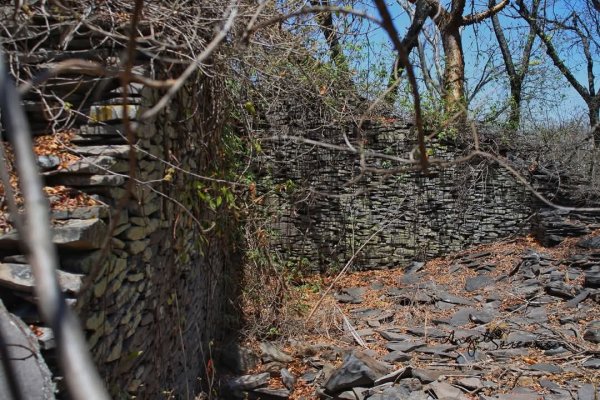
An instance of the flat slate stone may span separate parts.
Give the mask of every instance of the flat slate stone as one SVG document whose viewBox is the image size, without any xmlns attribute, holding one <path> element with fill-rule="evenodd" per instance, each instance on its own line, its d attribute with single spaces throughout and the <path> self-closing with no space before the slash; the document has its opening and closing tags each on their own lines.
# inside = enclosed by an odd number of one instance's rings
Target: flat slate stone
<svg viewBox="0 0 600 400">
<path fill-rule="evenodd" d="M 596 397 L 597 389 L 593 384 L 585 384 L 581 387 L 579 389 L 577 393 L 577 400 L 595 400 L 600 397 Z"/>
<path fill-rule="evenodd" d="M 59 223 L 52 226 L 52 240 L 59 248 L 79 250 L 91 250 L 100 248 L 104 242 L 106 236 L 108 232 L 106 224 L 100 219 L 96 218 L 82 220 L 76 219 L 67 220 L 65 223 Z M 12 249 L 18 246 L 18 236 L 15 230 L 0 236 L 0 249 Z"/>
<path fill-rule="evenodd" d="M 34 280 L 31 266 L 24 264 L 10 264 L 0 263 L 0 286 L 27 292 L 29 293 L 33 292 L 34 286 Z M 84 275 L 73 274 L 58 270 L 57 270 L 59 283 L 62 290 L 70 294 L 76 294 L 80 290 Z"/>
<path fill-rule="evenodd" d="M 125 182 L 125 177 L 121 175 L 111 175 L 113 174 L 101 175 L 75 174 L 63 174 L 59 175 L 55 175 L 45 178 L 48 185 L 62 185 L 76 187 L 111 186 L 122 186 Z"/>
<path fill-rule="evenodd" d="M 437 399 L 442 399 L 446 398 L 460 400 L 468 400 L 468 397 L 459 389 L 446 382 L 440 382 L 436 381 L 429 384 L 430 389 L 435 395 Z"/>
<path fill-rule="evenodd" d="M 542 363 L 538 363 L 530 366 L 529 367 L 530 370 L 545 372 L 553 374 L 557 374 L 563 372 L 563 369 L 559 366 L 554 364 Z"/>
<path fill-rule="evenodd" d="M 404 352 L 400 351 L 392 351 L 383 357 L 383 361 L 390 362 L 404 362 L 412 360 L 412 356 Z"/>
<path fill-rule="evenodd" d="M 412 368 L 412 376 L 420 380 L 424 384 L 436 381 L 442 377 L 462 376 L 466 373 L 464 371 L 446 370 L 435 370 L 431 369 Z"/>
<path fill-rule="evenodd" d="M 80 207 L 72 209 L 66 210 L 53 210 L 51 213 L 51 217 L 56 220 L 79 219 L 108 218 L 110 211 L 109 207 L 105 205 L 97 205 L 93 206 L 85 207 Z"/>
<path fill-rule="evenodd" d="M 466 325 L 470 323 L 470 316 L 471 312 L 475 311 L 474 309 L 470 308 L 464 308 L 457 311 L 456 311 L 450 319 L 449 323 L 454 326 L 458 327 Z"/>
<path fill-rule="evenodd" d="M 600 344 L 600 320 L 594 320 L 589 323 L 586 327 L 583 336 L 584 339 L 595 344 Z"/>
<path fill-rule="evenodd" d="M 600 236 L 594 236 L 592 237 L 580 240 L 577 244 L 577 246 L 588 249 L 600 249 Z"/>
<path fill-rule="evenodd" d="M 357 386 L 370 386 L 379 378 L 388 373 L 388 369 L 385 365 L 362 352 L 354 351 L 346 356 L 342 365 L 331 374 L 324 386 L 328 393 L 338 393 Z"/>
<path fill-rule="evenodd" d="M 379 334 L 386 340 L 391 341 L 398 341 L 413 340 L 416 338 L 413 336 L 398 332 L 394 330 L 378 330 Z"/>
<path fill-rule="evenodd" d="M 425 345 L 426 343 L 423 341 L 404 341 L 400 342 L 388 342 L 385 347 L 390 351 L 398 351 L 408 353 L 416 349 Z"/>
<path fill-rule="evenodd" d="M 454 345 L 442 344 L 439 345 L 423 347 L 420 347 L 414 350 L 414 352 L 419 353 L 435 355 L 449 357 L 453 357 L 454 355 L 448 353 L 457 348 Z"/>
<path fill-rule="evenodd" d="M 475 277 L 469 278 L 466 281 L 465 286 L 465 291 L 470 292 L 476 291 L 490 285 L 494 280 L 488 275 L 483 274 Z"/>
<path fill-rule="evenodd" d="M 436 298 L 441 301 L 454 304 L 461 305 L 471 306 L 475 304 L 473 301 L 466 298 L 461 297 L 449 294 L 450 293 L 443 292 L 440 292 L 436 293 Z"/>
<path fill-rule="evenodd" d="M 249 396 L 250 399 L 270 400 L 283 399 L 288 399 L 290 395 L 290 391 L 288 389 L 262 388 L 258 388 L 250 391 Z"/>
<path fill-rule="evenodd" d="M 271 360 L 278 361 L 284 363 L 288 363 L 293 361 L 293 357 L 286 353 L 281 349 L 277 346 L 269 342 L 262 342 L 259 344 L 262 354 L 263 360 L 269 361 Z"/>
<path fill-rule="evenodd" d="M 75 146 L 72 150 L 73 154 L 88 156 L 105 156 L 119 158 L 123 159 L 127 157 L 129 153 L 130 149 L 130 145 L 108 145 L 104 146 Z"/>
<path fill-rule="evenodd" d="M 227 387 L 231 390 L 239 390 L 241 391 L 254 389 L 263 386 L 267 385 L 270 379 L 270 374 L 267 372 L 255 375 L 246 375 L 229 379 L 227 382 Z"/>
<path fill-rule="evenodd" d="M 582 362 L 582 367 L 586 368 L 595 369 L 600 369 L 600 358 L 592 358 L 590 359 L 589 359 L 583 363 Z"/>
</svg>

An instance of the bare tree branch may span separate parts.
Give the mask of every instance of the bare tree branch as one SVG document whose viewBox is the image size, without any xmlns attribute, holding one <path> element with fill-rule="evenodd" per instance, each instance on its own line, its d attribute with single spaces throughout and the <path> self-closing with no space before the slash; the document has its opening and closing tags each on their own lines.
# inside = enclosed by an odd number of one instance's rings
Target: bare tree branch
<svg viewBox="0 0 600 400">
<path fill-rule="evenodd" d="M 413 98 L 415 115 L 415 125 L 417 129 L 417 136 L 419 151 L 419 157 L 422 170 L 426 172 L 428 165 L 427 155 L 425 143 L 425 138 L 420 97 L 418 86 L 412 65 L 409 60 L 407 52 L 400 39 L 386 4 L 383 0 L 374 0 L 382 18 L 382 26 L 386 31 L 396 50 L 399 61 L 407 72 L 407 76 L 410 84 Z"/>
<path fill-rule="evenodd" d="M 509 0 L 503 0 L 494 6 L 491 6 L 489 9 L 479 13 L 473 14 L 463 17 L 462 25 L 466 26 L 469 25 L 481 22 L 485 19 L 494 15 L 501 11 L 509 2 Z"/>
</svg>

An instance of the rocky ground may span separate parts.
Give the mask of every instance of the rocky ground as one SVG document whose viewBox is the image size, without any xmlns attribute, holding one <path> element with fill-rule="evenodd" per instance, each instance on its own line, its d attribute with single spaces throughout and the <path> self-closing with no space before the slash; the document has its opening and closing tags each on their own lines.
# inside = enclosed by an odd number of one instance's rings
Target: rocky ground
<svg viewBox="0 0 600 400">
<path fill-rule="evenodd" d="M 424 263 L 414 263 L 402 270 L 372 271 L 348 274 L 342 277 L 320 304 L 318 310 L 293 337 L 277 343 L 250 341 L 237 350 L 235 361 L 247 374 L 228 378 L 223 385 L 222 396 L 233 398 L 278 399 L 519 399 L 567 399 L 592 400 L 600 398 L 600 231 L 582 238 L 570 238 L 554 248 L 544 248 L 529 238 L 483 246 L 458 254 Z M 308 299 L 307 308 L 316 304 L 333 278 L 321 281 L 316 279 L 303 286 Z"/>
</svg>

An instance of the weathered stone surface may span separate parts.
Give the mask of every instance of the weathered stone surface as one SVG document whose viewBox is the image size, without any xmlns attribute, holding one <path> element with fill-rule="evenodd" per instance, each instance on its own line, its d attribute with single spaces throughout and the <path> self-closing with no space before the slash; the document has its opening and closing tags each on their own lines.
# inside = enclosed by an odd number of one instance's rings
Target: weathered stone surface
<svg viewBox="0 0 600 400">
<path fill-rule="evenodd" d="M 468 278 L 465 284 L 465 291 L 472 292 L 481 289 L 489 285 L 493 282 L 493 279 L 487 275 L 479 275 L 472 278 Z"/>
<path fill-rule="evenodd" d="M 386 348 L 391 351 L 398 351 L 408 353 L 416 349 L 425 345 L 425 342 L 420 340 L 416 341 L 410 341 L 394 342 L 390 342 L 386 344 Z"/>
<path fill-rule="evenodd" d="M 130 149 L 130 145 L 111 145 L 107 146 L 75 146 L 72 152 L 78 155 L 89 156 L 100 156 L 120 158 L 122 159 L 127 157 L 129 153 Z"/>
<path fill-rule="evenodd" d="M 35 337 L 21 320 L 7 311 L 4 305 L 0 300 L 0 328 L 4 340 L 11 345 L 6 349 L 11 359 L 3 361 L 9 363 L 18 382 L 19 388 L 24 399 L 39 400 L 50 400 L 55 398 L 51 374 L 40 352 Z M 2 364 L 0 364 L 0 392 L 3 398 L 11 398 L 6 373 Z"/>
<path fill-rule="evenodd" d="M 332 393 L 336 393 L 358 386 L 367 386 L 372 385 L 374 381 L 387 373 L 388 369 L 381 363 L 363 353 L 354 351 L 347 355 L 342 366 L 335 370 L 327 381 L 324 386 L 327 392 Z"/>
<path fill-rule="evenodd" d="M 94 206 L 84 207 L 80 207 L 72 209 L 64 210 L 52 210 L 51 215 L 52 218 L 57 220 L 78 219 L 90 219 L 99 218 L 101 219 L 109 217 L 109 207 L 105 205 L 96 205 Z"/>
<path fill-rule="evenodd" d="M 41 171 L 46 171 L 51 170 L 57 168 L 60 164 L 60 159 L 58 156 L 54 155 L 39 155 L 41 156 L 37 156 L 37 164 Z"/>
<path fill-rule="evenodd" d="M 95 218 L 83 220 L 75 219 L 67 220 L 65 223 L 57 224 L 52 227 L 53 241 L 59 248 L 82 250 L 90 250 L 100 248 L 104 241 L 107 233 L 107 228 L 105 224 L 102 220 Z M 17 247 L 18 239 L 16 232 L 11 232 L 0 236 L 0 248 L 8 249 Z"/>
<path fill-rule="evenodd" d="M 446 382 L 438 382 L 436 381 L 429 384 L 430 388 L 430 391 L 434 393 L 437 399 L 442 399 L 449 398 L 447 399 L 467 400 L 469 399 L 461 390 L 457 388 Z"/>
<path fill-rule="evenodd" d="M 0 263 L 0 286 L 27 292 L 33 292 L 34 286 L 34 280 L 31 266 L 24 264 L 10 264 Z M 70 294 L 76 294 L 81 287 L 83 275 L 73 274 L 62 271 L 57 271 L 59 283 L 62 290 Z"/>
<path fill-rule="evenodd" d="M 591 322 L 586 326 L 583 336 L 584 339 L 588 341 L 596 344 L 600 344 L 600 320 L 596 320 Z"/>
<path fill-rule="evenodd" d="M 263 360 L 268 361 L 272 360 L 281 362 L 288 363 L 293 361 L 293 357 L 286 353 L 277 346 L 269 342 L 261 342 L 259 346 L 262 352 L 262 356 Z"/>
<path fill-rule="evenodd" d="M 577 244 L 580 247 L 587 249 L 600 249 L 600 236 L 594 236 L 580 240 Z"/>
<path fill-rule="evenodd" d="M 60 184 L 75 187 L 102 186 L 122 186 L 126 180 L 124 176 L 120 175 L 105 175 L 71 174 L 63 174 L 59 175 L 46 176 L 46 183 L 50 185 L 56 185 Z"/>
<path fill-rule="evenodd" d="M 235 391 L 243 391 L 258 388 L 267 384 L 270 378 L 270 373 L 262 373 L 255 375 L 246 375 L 229 379 L 226 384 L 230 390 Z"/>
</svg>

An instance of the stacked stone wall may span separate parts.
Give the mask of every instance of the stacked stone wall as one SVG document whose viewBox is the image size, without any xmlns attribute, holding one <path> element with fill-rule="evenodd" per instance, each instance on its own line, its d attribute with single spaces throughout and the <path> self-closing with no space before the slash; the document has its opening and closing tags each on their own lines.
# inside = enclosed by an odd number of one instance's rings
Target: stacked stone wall
<svg viewBox="0 0 600 400">
<path fill-rule="evenodd" d="M 225 167 L 220 159 L 223 127 L 213 96 L 222 90 L 219 81 L 199 74 L 191 79 L 163 111 L 153 118 L 142 121 L 140 115 L 156 103 L 163 92 L 132 83 L 124 100 L 119 79 L 72 75 L 49 80 L 37 91 L 30 91 L 23 100 L 34 136 L 68 131 L 71 139 L 63 149 L 79 159 L 65 167 L 55 155 L 40 156 L 38 160 L 47 186 L 68 186 L 75 193 L 88 193 L 95 205 L 52 209 L 54 237 L 60 256 L 60 281 L 69 303 L 77 308 L 94 359 L 114 398 L 159 398 L 166 392 L 182 398 L 192 396 L 206 380 L 203 372 L 211 356 L 212 346 L 225 336 L 236 322 L 232 306 L 235 302 L 240 263 L 237 224 L 225 205 L 214 209 L 197 195 L 200 188 L 210 186 L 201 176 L 218 176 Z M 36 311 L 31 270 L 19 247 L 16 232 L 9 230 L 0 236 L 0 297 L 9 310 L 36 329 L 42 350 L 56 375 L 52 334 L 44 325 Z M 122 50 L 82 28 L 76 32 L 69 48 L 61 49 L 59 31 L 49 32 L 43 45 L 30 53 L 26 41 L 19 59 L 34 71 L 66 58 L 81 58 L 98 62 L 111 61 L 118 64 Z M 161 67 L 138 53 L 134 73 L 161 79 Z M 123 121 L 126 112 L 133 129 L 131 147 Z M 61 120 L 49 120 L 49 110 L 61 110 Z M 61 203 L 56 199 L 50 198 L 51 203 Z"/>
<path fill-rule="evenodd" d="M 282 112 L 271 116 L 271 128 L 265 133 L 270 137 L 262 157 L 263 186 L 272 193 L 268 207 L 278 212 L 272 222 L 272 245 L 287 263 L 301 269 L 318 270 L 336 269 L 344 265 L 359 247 L 366 243 L 354 262 L 355 268 L 362 269 L 399 267 L 413 260 L 425 260 L 473 245 L 484 243 L 528 231 L 528 218 L 532 212 L 529 193 L 505 170 L 491 163 L 478 160 L 442 167 L 433 167 L 427 173 L 408 169 L 407 165 L 385 156 L 408 159 L 416 144 L 414 131 L 410 125 L 394 121 L 374 123 L 367 121 L 360 131 L 350 123 L 345 126 L 334 126 L 299 120 L 295 114 Z M 461 155 L 462 150 L 438 140 L 427 144 L 434 157 L 451 160 Z M 361 151 L 364 156 L 365 169 L 361 168 Z M 347 143 L 357 149 L 356 153 L 349 150 Z M 338 146 L 334 149 L 314 142 Z M 384 157 L 376 157 L 368 152 L 377 152 Z"/>
</svg>

